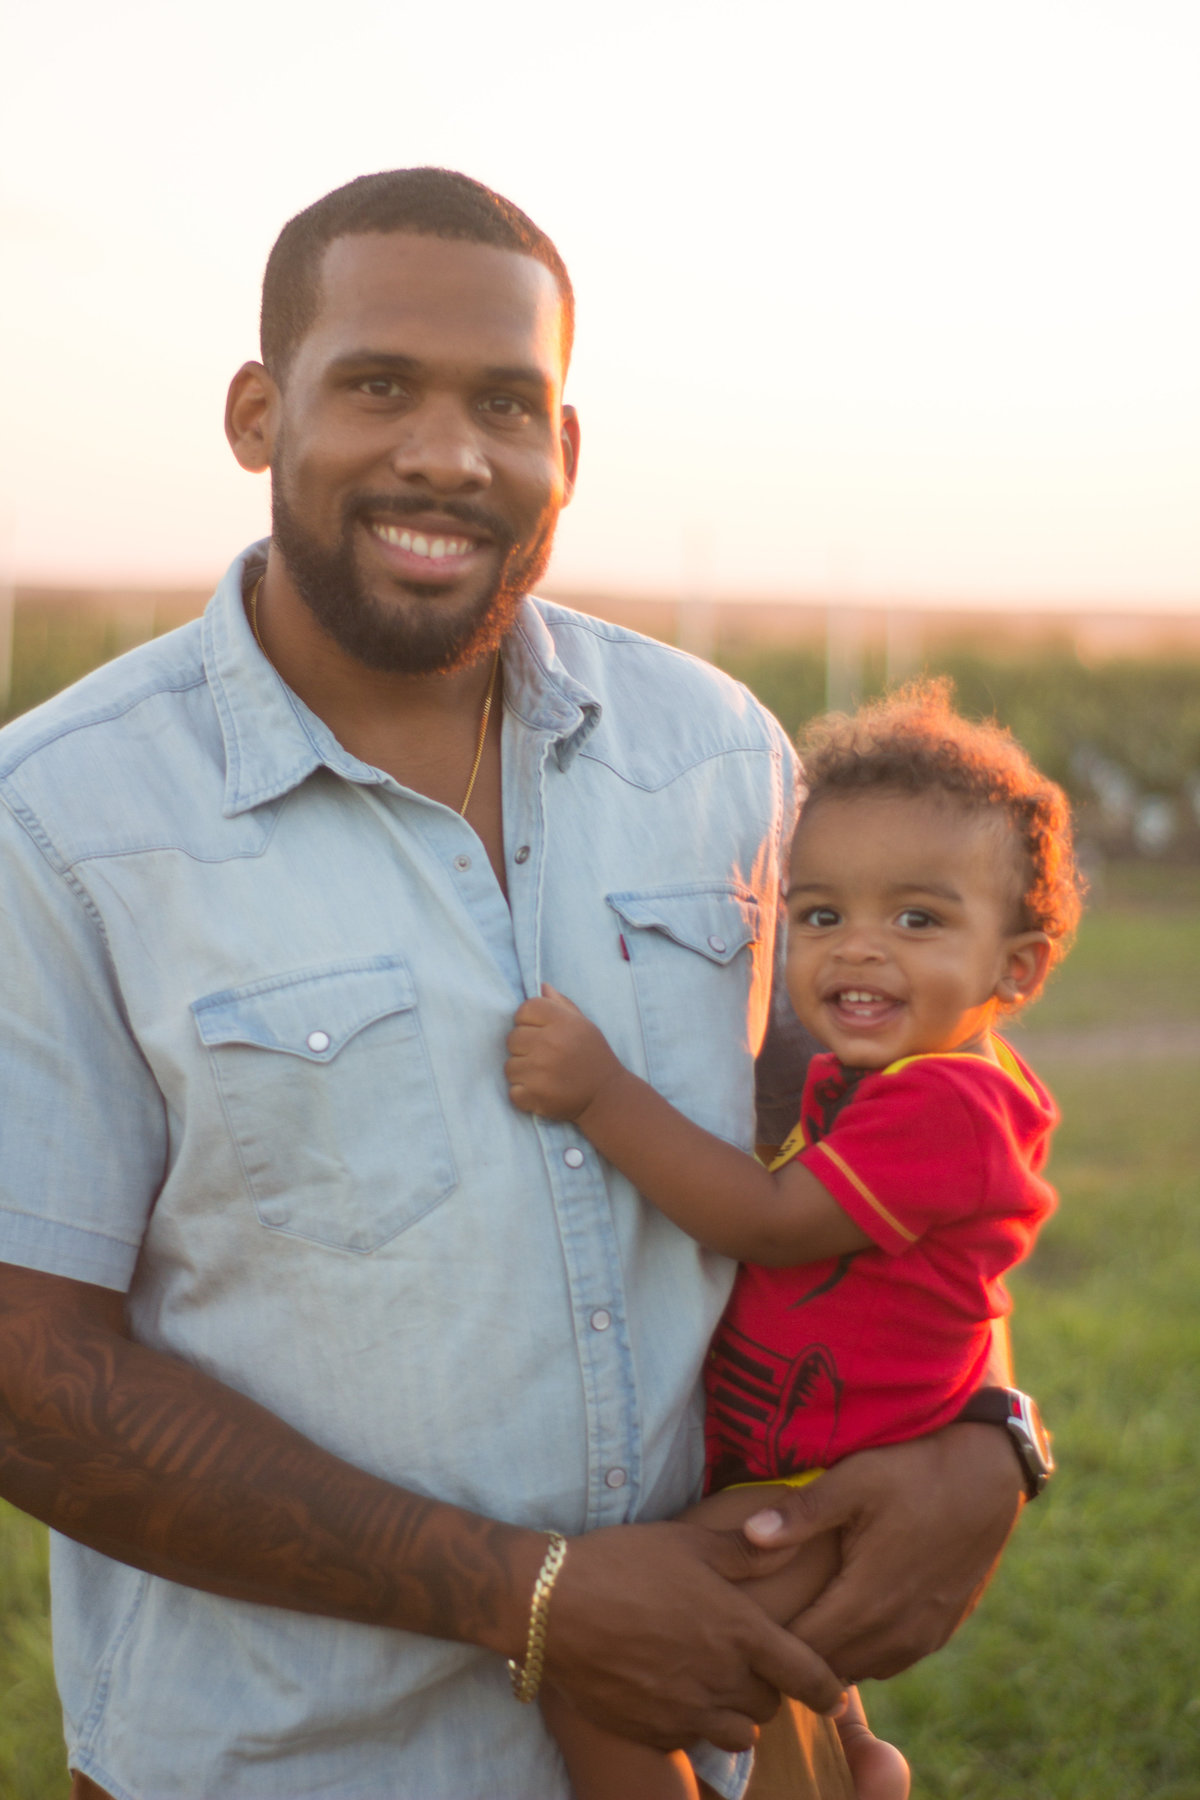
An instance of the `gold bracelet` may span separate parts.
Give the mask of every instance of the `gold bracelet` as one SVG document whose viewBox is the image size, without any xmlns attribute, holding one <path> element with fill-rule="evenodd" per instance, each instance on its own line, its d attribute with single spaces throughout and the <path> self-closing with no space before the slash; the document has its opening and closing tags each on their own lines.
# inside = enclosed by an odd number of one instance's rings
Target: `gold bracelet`
<svg viewBox="0 0 1200 1800">
<path fill-rule="evenodd" d="M 542 1678 L 545 1657 L 550 1597 L 566 1558 L 568 1546 L 567 1539 L 557 1532 L 549 1532 L 550 1545 L 536 1579 L 533 1590 L 524 1664 L 510 1658 L 508 1665 L 514 1696 L 522 1704 L 530 1703 L 536 1698 Z"/>
</svg>

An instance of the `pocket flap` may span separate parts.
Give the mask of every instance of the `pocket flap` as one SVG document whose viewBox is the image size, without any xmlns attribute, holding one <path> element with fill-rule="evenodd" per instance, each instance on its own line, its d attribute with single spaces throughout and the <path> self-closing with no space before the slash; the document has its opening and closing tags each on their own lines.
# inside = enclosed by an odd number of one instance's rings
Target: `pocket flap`
<svg viewBox="0 0 1200 1800">
<path fill-rule="evenodd" d="M 760 934 L 760 908 L 752 892 L 726 883 L 718 886 L 690 886 L 606 895 L 607 904 L 632 928 L 656 930 L 714 962 L 727 965 L 746 947 L 758 941 Z"/>
<path fill-rule="evenodd" d="M 267 979 L 203 997 L 191 1005 L 201 1040 L 210 1047 L 238 1044 L 280 1051 L 318 1062 L 330 1061 L 360 1030 L 386 1016 L 414 1008 L 417 999 L 408 966 L 398 957 L 380 956 Z"/>
</svg>

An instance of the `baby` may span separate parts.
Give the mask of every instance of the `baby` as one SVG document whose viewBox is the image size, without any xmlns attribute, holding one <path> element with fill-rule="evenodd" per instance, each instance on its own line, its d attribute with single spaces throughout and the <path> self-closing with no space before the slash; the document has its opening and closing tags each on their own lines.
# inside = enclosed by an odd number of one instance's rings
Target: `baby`
<svg viewBox="0 0 1200 1800">
<path fill-rule="evenodd" d="M 844 1455 L 935 1431 L 953 1421 L 983 1380 L 995 1321 L 1010 1309 L 1002 1274 L 1027 1254 L 1055 1198 L 1040 1174 L 1057 1114 L 1049 1094 L 993 1027 L 1035 997 L 1069 943 L 1080 909 L 1067 800 L 1001 728 L 967 723 L 951 710 L 948 683 L 924 681 L 851 716 L 817 720 L 802 747 L 809 790 L 791 852 L 786 979 L 795 1013 L 828 1051 L 811 1062 L 797 1126 L 769 1168 L 694 1124 L 618 1061 L 601 1032 L 552 987 L 517 1012 L 505 1071 L 515 1107 L 574 1123 L 645 1197 L 699 1242 L 743 1263 L 707 1363 L 707 1496 L 688 1516 L 719 1530 L 736 1527 L 773 1492 L 759 1483 L 805 1483 Z M 602 1733 L 548 1692 L 545 1713 L 563 1751 L 578 1800 L 693 1800 L 702 1790 L 684 1753 L 668 1756 Z M 838 1546 L 832 1534 L 809 1545 L 791 1569 L 755 1584 L 757 1597 L 778 1622 L 795 1620 L 838 1568 Z M 854 1773 L 864 1794 L 875 1778 L 869 1761 Z"/>
</svg>

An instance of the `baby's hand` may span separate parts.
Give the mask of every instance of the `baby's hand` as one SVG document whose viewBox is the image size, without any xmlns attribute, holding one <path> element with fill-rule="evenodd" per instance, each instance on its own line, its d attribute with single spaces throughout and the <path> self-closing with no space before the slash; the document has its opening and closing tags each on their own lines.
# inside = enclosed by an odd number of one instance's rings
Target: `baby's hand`
<svg viewBox="0 0 1200 1800">
<path fill-rule="evenodd" d="M 622 1068 L 603 1035 L 571 1001 L 548 984 L 543 984 L 541 996 L 522 1003 L 507 1041 L 509 1056 L 504 1068 L 512 1104 L 519 1110 L 561 1120 L 578 1120 L 600 1090 Z"/>
</svg>

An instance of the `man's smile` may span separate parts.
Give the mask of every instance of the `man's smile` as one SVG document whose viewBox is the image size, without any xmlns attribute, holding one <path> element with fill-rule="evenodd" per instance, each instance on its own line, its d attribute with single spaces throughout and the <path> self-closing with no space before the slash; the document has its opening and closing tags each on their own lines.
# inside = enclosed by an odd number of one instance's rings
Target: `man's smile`
<svg viewBox="0 0 1200 1800">
<path fill-rule="evenodd" d="M 381 540 L 420 557 L 427 557 L 435 561 L 467 555 L 476 547 L 471 539 L 436 537 L 431 540 L 422 534 L 391 526 L 375 524 L 370 527 Z"/>
<path fill-rule="evenodd" d="M 456 522 L 431 516 L 408 523 L 389 518 L 368 518 L 365 522 L 368 533 L 381 549 L 386 566 L 396 575 L 426 583 L 451 583 L 468 574 L 478 565 L 482 553 L 492 547 L 490 539 L 468 534 Z"/>
</svg>

